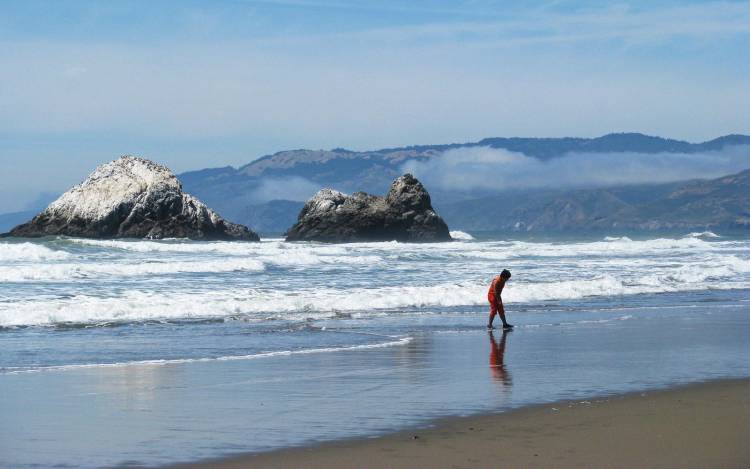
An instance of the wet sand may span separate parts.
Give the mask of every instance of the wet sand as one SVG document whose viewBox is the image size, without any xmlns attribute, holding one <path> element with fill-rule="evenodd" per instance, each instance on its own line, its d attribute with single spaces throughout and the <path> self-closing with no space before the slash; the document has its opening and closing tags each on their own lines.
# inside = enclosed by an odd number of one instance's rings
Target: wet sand
<svg viewBox="0 0 750 469">
<path fill-rule="evenodd" d="M 174 466 L 183 469 L 215 468 L 219 469 L 256 468 L 326 468 L 501 467 L 570 467 L 729 468 L 750 467 L 750 380 L 725 380 L 692 385 L 681 388 L 535 406 L 510 412 L 441 420 L 428 428 L 400 432 L 378 438 L 345 440 L 318 445 Z"/>
</svg>

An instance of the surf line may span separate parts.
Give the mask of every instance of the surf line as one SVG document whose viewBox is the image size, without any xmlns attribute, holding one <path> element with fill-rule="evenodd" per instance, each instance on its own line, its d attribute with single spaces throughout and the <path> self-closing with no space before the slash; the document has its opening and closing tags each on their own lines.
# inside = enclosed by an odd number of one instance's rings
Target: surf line
<svg viewBox="0 0 750 469">
<path fill-rule="evenodd" d="M 230 356 L 193 358 L 165 359 L 145 360 L 126 362 L 82 364 L 59 365 L 20 370 L 0 369 L 0 375 L 12 375 L 59 371 L 68 371 L 85 369 L 108 368 L 120 368 L 138 366 L 162 366 L 180 364 L 201 363 L 219 361 L 231 361 L 250 360 L 274 357 L 326 353 L 386 348 L 406 345 L 414 339 L 410 335 L 396 340 L 372 344 L 365 344 L 337 347 L 329 347 L 295 350 L 288 350 L 265 352 L 255 354 Z"/>
</svg>

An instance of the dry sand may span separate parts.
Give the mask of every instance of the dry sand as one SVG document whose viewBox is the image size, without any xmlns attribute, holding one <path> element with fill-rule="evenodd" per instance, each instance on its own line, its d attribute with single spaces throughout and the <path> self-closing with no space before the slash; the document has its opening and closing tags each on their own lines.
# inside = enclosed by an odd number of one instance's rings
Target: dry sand
<svg viewBox="0 0 750 469">
<path fill-rule="evenodd" d="M 401 432 L 374 439 L 358 439 L 176 466 L 182 468 L 215 468 L 220 469 L 257 468 L 375 468 L 532 467 L 697 468 L 750 467 L 750 380 L 712 382 L 663 391 L 637 393 L 623 396 L 550 404 L 505 413 L 440 420 L 431 428 Z"/>
</svg>

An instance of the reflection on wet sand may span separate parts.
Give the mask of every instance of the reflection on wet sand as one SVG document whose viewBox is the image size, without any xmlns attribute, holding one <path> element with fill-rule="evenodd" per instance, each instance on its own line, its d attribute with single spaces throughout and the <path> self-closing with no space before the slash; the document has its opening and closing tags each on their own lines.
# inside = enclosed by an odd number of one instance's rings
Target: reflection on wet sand
<svg viewBox="0 0 750 469">
<path fill-rule="evenodd" d="M 489 359 L 489 363 L 493 378 L 496 381 L 503 386 L 510 386 L 512 382 L 511 376 L 504 362 L 504 356 L 505 352 L 507 335 L 509 334 L 510 330 L 503 330 L 499 343 L 495 338 L 493 331 L 489 330 L 489 335 L 491 346 Z"/>
<path fill-rule="evenodd" d="M 94 378 L 95 388 L 95 393 L 101 396 L 108 396 L 110 404 L 120 406 L 124 409 L 140 409 L 153 407 L 162 396 L 166 389 L 171 393 L 178 392 L 184 387 L 184 366 L 152 364 L 134 364 L 129 366 L 102 367 L 84 371 Z"/>
</svg>

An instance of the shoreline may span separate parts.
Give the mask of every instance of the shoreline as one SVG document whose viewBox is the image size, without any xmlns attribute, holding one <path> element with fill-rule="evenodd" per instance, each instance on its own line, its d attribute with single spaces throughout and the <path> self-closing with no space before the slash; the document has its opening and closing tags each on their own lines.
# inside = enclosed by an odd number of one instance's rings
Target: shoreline
<svg viewBox="0 0 750 469">
<path fill-rule="evenodd" d="M 83 336 L 91 350 L 104 350 L 114 334 L 130 340 L 128 350 L 153 340 L 176 349 L 209 346 L 234 351 L 285 346 L 356 344 L 360 334 L 394 335 L 407 334 L 414 339 L 403 345 L 338 353 L 272 356 L 259 360 L 223 360 L 185 364 L 85 369 L 0 376 L 0 410 L 8 424 L 0 427 L 0 467 L 160 467 L 192 462 L 194 467 L 368 467 L 441 467 L 540 466 L 528 449 L 561 450 L 553 456 L 570 458 L 567 449 L 590 455 L 621 441 L 657 454 L 627 431 L 601 443 L 599 431 L 610 431 L 576 419 L 585 414 L 578 405 L 561 421 L 559 412 L 525 420 L 521 417 L 540 403 L 609 400 L 634 392 L 658 393 L 660 389 L 720 379 L 750 378 L 748 330 L 750 315 L 750 291 L 658 296 L 616 301 L 573 302 L 571 307 L 519 314 L 520 323 L 532 326 L 502 334 L 477 328 L 478 315 L 453 310 L 440 314 L 322 321 L 298 331 L 264 325 L 245 322 L 141 326 L 44 334 L 38 339 L 26 331 L 6 335 L 22 351 L 39 345 L 78 355 Z M 713 436 L 727 421 L 705 421 L 697 425 L 692 418 L 676 428 L 693 426 Z M 579 467 L 611 466 L 610 461 L 632 461 L 611 451 L 598 460 L 580 462 Z M 604 424 L 617 427 L 634 408 L 632 403 Z M 690 454 L 706 442 L 700 433 L 682 453 Z M 733 419 L 750 405 L 744 401 L 727 414 Z M 718 456 L 738 453 L 736 441 L 733 448 L 720 447 Z M 550 432 L 566 436 L 563 442 L 548 439 Z M 695 409 L 712 402 L 710 398 L 696 401 Z M 673 453 L 659 457 L 675 466 Z M 715 456 L 704 467 L 721 466 Z M 600 445 L 586 448 L 582 443 L 597 440 Z M 636 460 L 633 467 L 652 466 Z M 545 464 L 561 466 L 560 458 Z M 644 423 L 637 419 L 629 428 Z"/>
<path fill-rule="evenodd" d="M 173 469 L 236 469 L 248 467 L 292 468 L 297 467 L 317 468 L 372 467 L 574 467 L 747 467 L 750 463 L 750 447 L 743 436 L 750 432 L 750 378 L 713 380 L 629 393 L 530 405 L 504 412 L 487 412 L 474 415 L 441 418 L 422 425 L 377 436 L 342 439 L 262 452 L 247 453 L 205 460 L 172 464 L 163 467 Z"/>
</svg>

